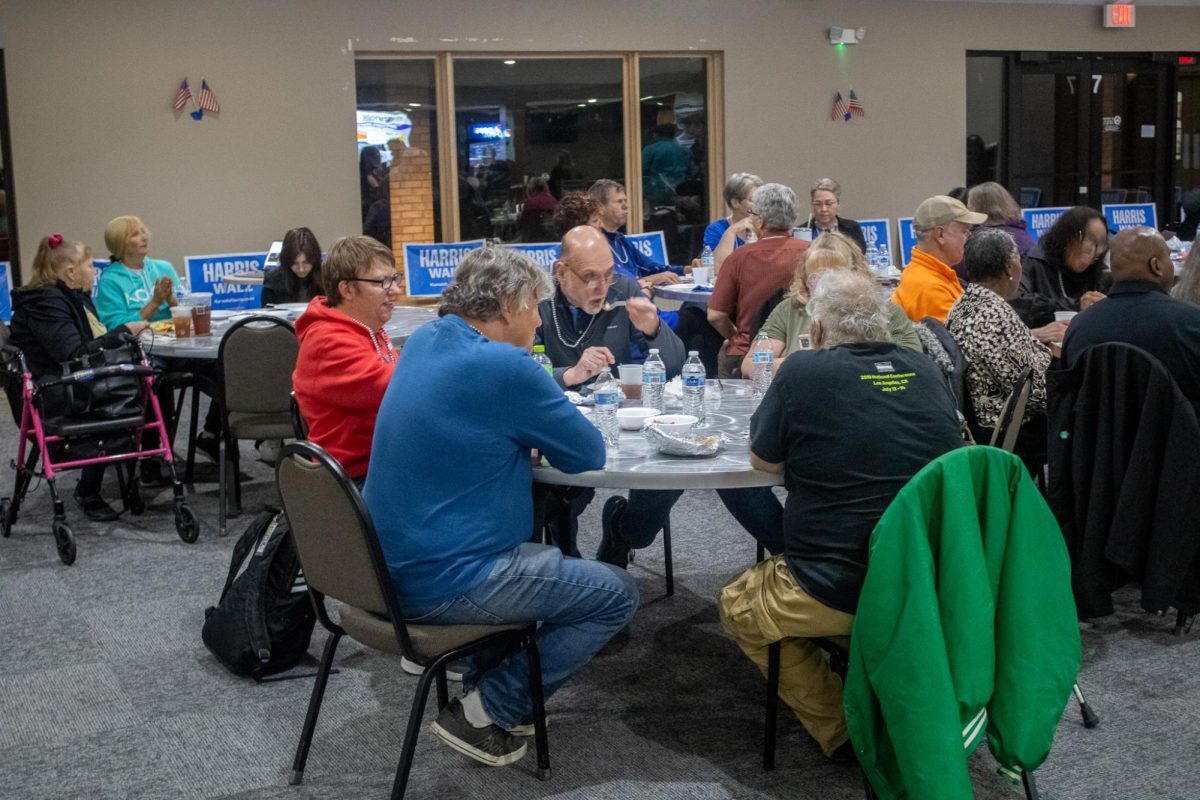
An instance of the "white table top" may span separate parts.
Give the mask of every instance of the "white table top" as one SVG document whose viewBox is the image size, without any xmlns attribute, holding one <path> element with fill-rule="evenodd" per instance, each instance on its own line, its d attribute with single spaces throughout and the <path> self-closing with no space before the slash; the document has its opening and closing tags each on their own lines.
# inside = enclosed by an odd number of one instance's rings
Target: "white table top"
<svg viewBox="0 0 1200 800">
<path fill-rule="evenodd" d="M 656 296 L 660 296 L 666 299 L 687 302 L 692 302 L 707 305 L 712 293 L 711 286 L 704 287 L 699 290 L 695 284 L 689 283 L 681 283 L 679 284 L 665 284 L 654 287 Z"/>
<path fill-rule="evenodd" d="M 754 469 L 749 462 L 749 421 L 757 402 L 753 397 L 750 381 L 724 380 L 721 400 L 706 404 L 707 426 L 696 431 L 705 435 L 719 432 L 725 436 L 722 450 L 714 457 L 675 457 L 655 452 L 640 432 L 622 431 L 617 450 L 610 449 L 605 469 L 570 475 L 548 466 L 538 466 L 533 469 L 533 480 L 541 483 L 602 488 L 669 489 L 697 489 L 742 488 L 781 485 L 784 476 Z M 675 405 L 669 402 L 667 411 L 677 411 L 677 400 Z"/>
<path fill-rule="evenodd" d="M 235 319 L 240 318 L 242 311 L 232 319 L 213 319 L 213 335 L 178 339 L 170 335 L 156 334 L 151 342 L 143 338 L 143 346 L 149 355 L 153 355 L 206 360 L 213 360 L 217 358 L 221 338 Z M 401 347 L 411 333 L 425 323 L 436 319 L 437 313 L 434 307 L 397 307 L 385 328 L 395 346 Z M 275 309 L 248 309 L 243 314 L 267 313 L 284 318 L 294 323 L 301 313 L 296 307 L 285 310 Z"/>
</svg>

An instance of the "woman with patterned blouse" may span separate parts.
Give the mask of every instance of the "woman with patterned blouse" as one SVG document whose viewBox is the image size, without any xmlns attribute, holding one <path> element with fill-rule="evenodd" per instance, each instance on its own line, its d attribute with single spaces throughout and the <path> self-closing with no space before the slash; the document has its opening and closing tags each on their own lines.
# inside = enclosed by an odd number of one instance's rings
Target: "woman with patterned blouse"
<svg viewBox="0 0 1200 800">
<path fill-rule="evenodd" d="M 949 312 L 946 323 L 967 361 L 966 380 L 975 416 L 977 441 L 988 442 L 1005 402 L 1021 372 L 1028 366 L 1033 370 L 1032 387 L 1017 445 L 1017 453 L 1031 465 L 1045 451 L 1046 372 L 1054 355 L 1051 349 L 1036 338 L 1008 302 L 1019 290 L 1022 267 L 1017 247 L 1009 233 L 993 228 L 982 228 L 973 233 L 965 248 L 963 264 L 971 281 Z"/>
</svg>

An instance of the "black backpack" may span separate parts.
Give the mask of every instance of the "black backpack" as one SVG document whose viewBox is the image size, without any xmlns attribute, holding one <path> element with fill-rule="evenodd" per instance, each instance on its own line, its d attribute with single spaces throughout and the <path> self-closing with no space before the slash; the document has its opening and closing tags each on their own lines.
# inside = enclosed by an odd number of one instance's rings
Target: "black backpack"
<svg viewBox="0 0 1200 800">
<path fill-rule="evenodd" d="M 315 615 L 285 514 L 277 509 L 266 509 L 253 519 L 234 547 L 230 568 L 218 605 L 206 610 L 202 638 L 209 650 L 233 673 L 258 678 L 292 668 L 306 654 L 315 622 Z"/>
</svg>

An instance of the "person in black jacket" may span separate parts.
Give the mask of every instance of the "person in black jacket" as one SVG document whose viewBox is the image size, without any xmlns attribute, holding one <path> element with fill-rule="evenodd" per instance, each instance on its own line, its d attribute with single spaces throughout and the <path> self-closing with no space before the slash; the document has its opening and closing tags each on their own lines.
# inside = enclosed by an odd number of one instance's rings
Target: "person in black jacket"
<svg viewBox="0 0 1200 800">
<path fill-rule="evenodd" d="M 1105 219 L 1097 210 L 1088 207 L 1078 206 L 1066 210 L 1023 258 L 1023 271 L 1019 294 L 1011 303 L 1024 323 L 1031 329 L 1038 329 L 1055 321 L 1055 312 L 1064 311 L 1079 312 L 1104 299 L 1110 279 L 1105 270 L 1104 258 L 1108 249 L 1108 231 Z"/>
<path fill-rule="evenodd" d="M 148 324 L 140 320 L 127 323 L 108 332 L 98 318 L 90 295 L 96 276 L 90 248 L 78 242 L 64 240 L 60 233 L 42 238 L 33 265 L 33 278 L 28 285 L 13 292 L 12 344 L 23 351 L 27 365 L 35 378 L 58 373 L 63 362 L 106 348 L 118 346 L 126 335 L 140 333 Z M 99 496 L 105 466 L 95 465 L 82 468 L 74 496 L 88 518 L 95 521 L 114 521 L 120 514 Z"/>
<path fill-rule="evenodd" d="M 280 266 L 265 273 L 261 300 L 264 306 L 286 303 L 306 303 L 316 296 L 323 295 L 321 271 L 321 248 L 313 233 L 306 226 L 287 231 L 280 254 Z"/>
<path fill-rule="evenodd" d="M 839 215 L 841 186 L 832 178 L 822 178 L 815 183 L 810 191 L 811 211 L 807 226 L 813 230 L 812 238 L 815 239 L 821 232 L 838 232 L 852 239 L 865 254 L 867 248 L 861 228 L 855 220 L 843 218 Z"/>
</svg>

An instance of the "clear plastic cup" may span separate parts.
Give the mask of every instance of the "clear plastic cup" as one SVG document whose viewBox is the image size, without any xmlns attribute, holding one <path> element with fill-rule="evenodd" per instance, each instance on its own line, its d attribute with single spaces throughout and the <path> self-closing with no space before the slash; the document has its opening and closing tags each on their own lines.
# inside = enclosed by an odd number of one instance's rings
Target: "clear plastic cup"
<svg viewBox="0 0 1200 800">
<path fill-rule="evenodd" d="M 192 308 L 192 322 L 194 334 L 198 336 L 211 335 L 212 330 L 211 326 L 212 322 L 211 309 L 212 294 L 207 292 L 198 292 L 188 295 L 188 302 Z"/>
<path fill-rule="evenodd" d="M 176 338 L 189 338 L 193 335 L 192 312 L 192 306 L 181 304 L 171 307 L 171 315 Z"/>
</svg>

